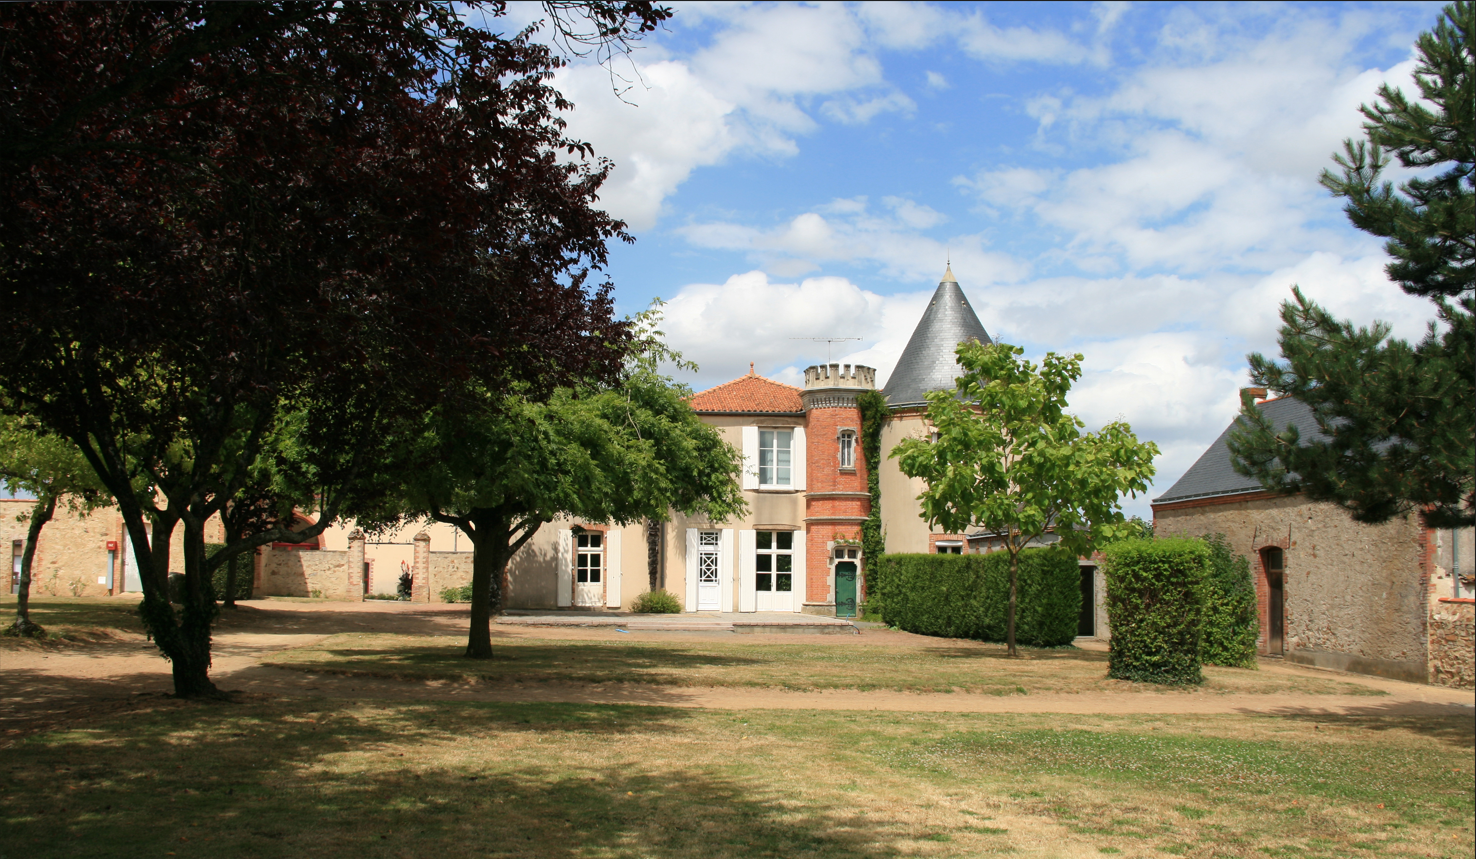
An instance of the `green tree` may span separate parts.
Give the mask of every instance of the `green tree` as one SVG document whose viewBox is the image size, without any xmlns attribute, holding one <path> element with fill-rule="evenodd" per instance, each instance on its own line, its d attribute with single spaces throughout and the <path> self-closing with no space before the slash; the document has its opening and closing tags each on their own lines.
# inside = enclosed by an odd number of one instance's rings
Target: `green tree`
<svg viewBox="0 0 1476 859">
<path fill-rule="evenodd" d="M 413 439 L 386 474 L 404 486 L 398 510 L 365 510 L 355 518 L 371 527 L 425 518 L 454 525 L 469 537 L 474 551 L 468 658 L 491 658 L 490 619 L 502 607 L 502 575 L 513 555 L 547 523 L 561 516 L 623 525 L 642 520 L 664 520 L 671 510 L 723 520 L 746 509 L 738 482 L 742 456 L 713 428 L 703 424 L 685 400 L 691 392 L 656 371 L 660 358 L 681 360 L 658 343 L 652 314 L 635 320 L 641 351 L 630 361 L 619 385 L 564 387 L 542 402 L 517 394 L 483 393 L 479 409 L 436 410 L 406 436 Z"/>
<path fill-rule="evenodd" d="M 1476 400 L 1476 305 L 1469 291 L 1476 285 L 1476 84 L 1473 80 L 1473 31 L 1476 27 L 1476 5 L 1461 1 L 1445 8 L 1435 28 L 1418 38 L 1417 101 L 1388 85 L 1380 87 L 1376 103 L 1362 106 L 1366 141 L 1347 140 L 1334 170 L 1324 171 L 1321 184 L 1346 201 L 1345 212 L 1357 228 L 1387 239 L 1388 274 L 1405 292 L 1434 300 L 1438 321 L 1416 345 L 1393 337 L 1386 322 L 1363 327 L 1336 318 L 1294 288 L 1294 299 L 1281 306 L 1280 360 L 1250 354 L 1251 379 L 1278 394 L 1293 396 L 1310 407 L 1323 438 L 1303 439 L 1294 427 L 1277 428 L 1259 412 L 1249 394 L 1242 399 L 1242 424 L 1229 441 L 1235 467 L 1275 491 L 1303 492 L 1311 499 L 1339 504 L 1358 521 L 1376 523 L 1417 510 L 1430 527 L 1469 526 L 1476 511 L 1476 427 L 1471 406 Z M 1403 168 L 1419 172 L 1397 186 L 1383 177 L 1394 156 Z"/>
<path fill-rule="evenodd" d="M 1083 422 L 1066 412 L 1066 394 L 1080 374 L 1081 355 L 1063 356 L 1048 352 L 1039 368 L 1021 357 L 1023 349 L 1006 344 L 984 345 L 973 342 L 958 346 L 958 362 L 964 369 L 953 390 L 928 393 L 928 419 L 936 429 L 936 439 L 904 439 L 892 452 L 906 475 L 923 478 L 928 486 L 919 497 L 927 522 L 954 533 L 978 527 L 1003 536 L 1010 562 L 1006 639 L 1010 656 L 1016 655 L 1015 626 L 1020 552 L 1032 541 L 1052 531 L 1066 550 L 1083 556 L 1102 543 L 1137 530 L 1124 520 L 1119 503 L 1121 494 L 1145 492 L 1159 448 L 1152 442 L 1139 442 L 1127 424 L 1113 421 L 1097 433 L 1082 433 Z"/>
<path fill-rule="evenodd" d="M 62 438 L 44 433 L 33 421 L 0 415 L 0 485 L 35 496 L 36 503 L 27 516 L 27 536 L 22 555 L 15 619 L 7 631 L 11 634 L 24 637 L 41 637 L 45 630 L 30 619 L 28 608 L 34 556 L 43 527 L 54 517 L 59 503 L 64 503 L 75 515 L 83 515 L 108 503 L 111 499 L 93 470 L 76 446 Z"/>
</svg>

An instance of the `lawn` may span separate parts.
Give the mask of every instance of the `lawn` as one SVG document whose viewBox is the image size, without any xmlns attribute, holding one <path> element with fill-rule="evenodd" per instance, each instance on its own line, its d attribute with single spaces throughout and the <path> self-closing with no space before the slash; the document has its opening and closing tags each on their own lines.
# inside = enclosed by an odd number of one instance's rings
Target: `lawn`
<svg viewBox="0 0 1476 859">
<path fill-rule="evenodd" d="M 155 698 L 100 722 L 34 735 L 7 748 L 0 763 L 0 819 L 6 856 L 399 857 L 746 857 L 1181 856 L 1470 857 L 1473 851 L 1472 724 L 1470 719 L 1056 716 L 696 710 L 588 705 L 369 704 L 261 697 L 234 704 L 190 704 Z"/>
<path fill-rule="evenodd" d="M 46 630 L 47 638 L 37 641 L 25 641 L 0 635 L 0 650 L 39 644 L 85 643 L 110 640 L 127 634 L 142 635 L 144 631 L 136 600 L 104 597 L 63 598 L 33 597 L 29 601 L 30 618 Z M 14 622 L 16 597 L 0 595 L 0 624 L 7 628 Z"/>
<path fill-rule="evenodd" d="M 1186 691 L 1106 679 L 1106 653 L 1069 648 L 1023 649 L 1026 659 L 1007 659 L 1002 645 L 940 639 L 914 644 L 865 645 L 852 640 L 834 644 L 725 641 L 684 639 L 666 642 L 572 641 L 507 637 L 494 640 L 495 659 L 483 662 L 463 659 L 464 640 L 456 636 L 411 636 L 347 633 L 331 636 L 316 644 L 279 652 L 266 663 L 304 671 L 412 679 L 441 679 L 478 682 L 633 682 L 677 686 L 772 687 L 799 690 L 845 689 L 938 692 L 962 691 L 1004 695 L 1050 692 L 1137 691 L 1183 695 Z M 1190 693 L 1293 693 L 1383 695 L 1367 686 L 1330 677 L 1264 673 L 1252 670 L 1206 667 L 1206 683 Z"/>
</svg>

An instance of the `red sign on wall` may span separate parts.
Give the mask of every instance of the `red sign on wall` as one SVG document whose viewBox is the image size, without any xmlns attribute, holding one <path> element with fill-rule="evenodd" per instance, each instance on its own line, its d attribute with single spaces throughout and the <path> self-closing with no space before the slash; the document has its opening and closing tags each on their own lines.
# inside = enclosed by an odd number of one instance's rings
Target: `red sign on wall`
<svg viewBox="0 0 1476 859">
<path fill-rule="evenodd" d="M 106 541 L 106 549 L 109 551 L 116 551 L 118 547 L 117 541 Z"/>
</svg>

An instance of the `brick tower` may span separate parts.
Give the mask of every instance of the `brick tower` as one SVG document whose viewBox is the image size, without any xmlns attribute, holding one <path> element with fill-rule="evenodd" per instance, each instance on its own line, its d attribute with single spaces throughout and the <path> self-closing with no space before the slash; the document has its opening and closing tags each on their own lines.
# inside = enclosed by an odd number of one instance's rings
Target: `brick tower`
<svg viewBox="0 0 1476 859">
<path fill-rule="evenodd" d="M 875 369 L 858 365 L 827 364 L 807 367 L 801 399 L 806 416 L 805 568 L 807 572 L 803 611 L 807 613 L 855 617 L 862 589 L 861 527 L 871 511 L 864 457 L 860 454 L 861 417 L 856 398 L 862 391 L 875 389 Z"/>
</svg>

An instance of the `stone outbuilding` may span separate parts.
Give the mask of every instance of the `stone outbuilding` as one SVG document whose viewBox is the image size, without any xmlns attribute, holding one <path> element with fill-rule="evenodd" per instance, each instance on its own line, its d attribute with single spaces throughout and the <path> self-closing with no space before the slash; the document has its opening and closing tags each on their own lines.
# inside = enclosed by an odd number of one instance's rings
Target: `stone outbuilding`
<svg viewBox="0 0 1476 859">
<path fill-rule="evenodd" d="M 1234 472 L 1227 441 L 1240 422 L 1238 417 L 1168 491 L 1152 502 L 1156 534 L 1197 536 L 1224 533 L 1232 548 L 1250 559 L 1260 615 L 1259 652 L 1296 663 L 1413 681 L 1472 686 L 1472 593 L 1473 529 L 1427 529 L 1415 513 L 1376 525 L 1356 522 L 1337 505 L 1312 501 L 1303 495 L 1269 493 L 1254 479 Z M 1295 426 L 1304 440 L 1322 437 L 1310 408 L 1292 397 L 1259 401 L 1257 406 L 1275 427 Z"/>
</svg>

